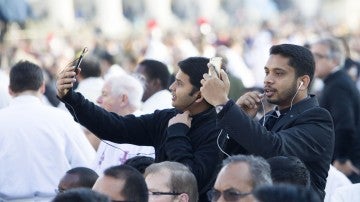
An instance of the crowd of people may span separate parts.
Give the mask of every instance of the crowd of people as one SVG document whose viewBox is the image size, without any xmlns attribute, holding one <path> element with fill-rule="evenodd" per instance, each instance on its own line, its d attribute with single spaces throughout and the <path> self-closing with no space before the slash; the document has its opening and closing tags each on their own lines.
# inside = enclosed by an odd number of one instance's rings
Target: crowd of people
<svg viewBox="0 0 360 202">
<path fill-rule="evenodd" d="M 228 32 L 222 31 L 204 34 L 198 27 L 192 27 L 188 33 L 169 31 L 160 35 L 161 31 L 154 21 L 143 36 L 132 36 L 124 40 L 110 39 L 97 35 L 90 37 L 86 35 L 78 41 L 70 36 L 66 39 L 50 34 L 45 41 L 26 39 L 18 40 L 16 44 L 6 40 L 1 43 L 0 94 L 0 161 L 3 165 L 0 171 L 0 201 L 24 202 L 29 201 L 99 201 L 134 201 L 138 202 L 155 201 L 259 201 L 263 202 L 282 201 L 304 201 L 317 202 L 360 201 L 360 66 L 356 44 L 356 34 L 338 37 L 329 27 L 321 31 L 308 29 L 301 31 L 291 27 L 279 30 L 264 22 L 256 32 L 249 30 L 242 32 L 235 28 Z M 216 56 L 222 57 L 222 70 L 216 73 L 209 59 Z M 89 52 L 80 56 L 85 43 Z"/>
</svg>

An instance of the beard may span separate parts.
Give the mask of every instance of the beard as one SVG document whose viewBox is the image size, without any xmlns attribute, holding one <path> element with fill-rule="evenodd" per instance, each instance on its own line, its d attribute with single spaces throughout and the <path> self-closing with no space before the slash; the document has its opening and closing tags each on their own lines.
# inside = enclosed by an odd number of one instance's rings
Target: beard
<svg viewBox="0 0 360 202">
<path fill-rule="evenodd" d="M 277 96 L 274 98 L 268 98 L 267 101 L 268 102 L 275 105 L 282 106 L 290 106 L 293 99 L 297 92 L 297 88 L 296 81 L 294 81 L 290 86 L 290 87 L 280 92 L 278 91 L 276 91 Z"/>
</svg>

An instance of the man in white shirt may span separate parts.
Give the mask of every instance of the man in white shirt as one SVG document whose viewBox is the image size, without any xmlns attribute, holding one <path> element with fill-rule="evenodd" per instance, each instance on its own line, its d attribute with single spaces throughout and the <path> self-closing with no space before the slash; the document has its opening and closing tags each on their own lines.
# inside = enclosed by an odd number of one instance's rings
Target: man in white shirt
<svg viewBox="0 0 360 202">
<path fill-rule="evenodd" d="M 106 110 L 117 114 L 123 116 L 131 114 L 136 115 L 140 115 L 143 113 L 139 110 L 141 105 L 141 99 L 144 91 L 139 80 L 127 74 L 123 74 L 123 75 L 111 77 L 106 80 L 102 90 L 102 95 L 97 99 L 98 104 Z M 121 165 L 128 159 L 138 155 L 145 156 L 154 157 L 154 148 L 151 146 L 140 146 L 129 144 L 118 144 L 108 141 L 102 141 L 99 146 L 96 159 L 93 168 L 99 175 L 102 174 L 105 169 L 117 165 Z"/>
<path fill-rule="evenodd" d="M 49 201 L 55 194 L 55 190 L 60 179 L 67 170 L 74 167 L 84 166 L 89 167 L 95 156 L 95 152 L 85 137 L 80 126 L 74 122 L 72 117 L 67 113 L 62 110 L 43 104 L 41 100 L 45 87 L 43 73 L 40 67 L 27 61 L 21 61 L 13 66 L 10 72 L 10 79 L 9 92 L 14 97 L 9 106 L 0 110 L 0 160 L 1 164 L 0 175 L 0 201 L 7 201 L 18 200 L 23 201 L 34 200 L 38 201 L 45 200 Z"/>
<path fill-rule="evenodd" d="M 171 94 L 169 90 L 167 90 L 169 84 L 170 78 L 170 74 L 168 69 L 166 65 L 161 62 L 154 60 L 146 59 L 139 63 L 136 69 L 136 72 L 141 75 L 144 80 L 145 86 L 145 90 L 142 99 L 143 103 L 142 110 L 144 114 L 153 113 L 157 109 L 161 109 L 172 108 L 172 103 L 171 105 L 172 98 Z"/>
</svg>

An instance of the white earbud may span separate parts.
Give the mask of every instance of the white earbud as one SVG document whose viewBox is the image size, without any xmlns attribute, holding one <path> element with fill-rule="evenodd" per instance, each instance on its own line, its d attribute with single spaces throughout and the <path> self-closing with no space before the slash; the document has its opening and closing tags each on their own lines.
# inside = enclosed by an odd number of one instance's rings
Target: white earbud
<svg viewBox="0 0 360 202">
<path fill-rule="evenodd" d="M 303 84 L 303 81 L 301 81 L 299 86 L 298 89 L 299 90 Z"/>
</svg>

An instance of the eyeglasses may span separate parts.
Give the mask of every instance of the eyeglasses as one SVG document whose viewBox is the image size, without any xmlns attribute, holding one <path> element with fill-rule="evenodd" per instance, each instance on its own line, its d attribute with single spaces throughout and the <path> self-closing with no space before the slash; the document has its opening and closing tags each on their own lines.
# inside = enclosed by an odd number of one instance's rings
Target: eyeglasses
<svg viewBox="0 0 360 202">
<path fill-rule="evenodd" d="M 153 192 L 149 191 L 149 195 L 159 196 L 162 195 L 169 195 L 176 196 L 181 194 L 182 193 L 172 192 Z"/>
<path fill-rule="evenodd" d="M 246 197 L 248 195 L 253 194 L 250 192 L 242 193 L 238 191 L 231 189 L 226 190 L 222 192 L 218 190 L 214 189 L 208 192 L 208 199 L 213 202 L 214 202 L 218 201 L 221 196 L 222 195 L 225 200 L 228 201 L 237 201 L 241 199 L 242 198 Z"/>
<path fill-rule="evenodd" d="M 66 190 L 67 189 L 59 188 L 57 189 L 55 189 L 55 193 L 58 194 L 64 193 Z"/>
<path fill-rule="evenodd" d="M 318 53 L 313 53 L 313 55 L 315 59 L 320 59 L 318 60 L 322 59 L 326 59 L 329 58 L 329 55 L 322 54 Z"/>
</svg>

